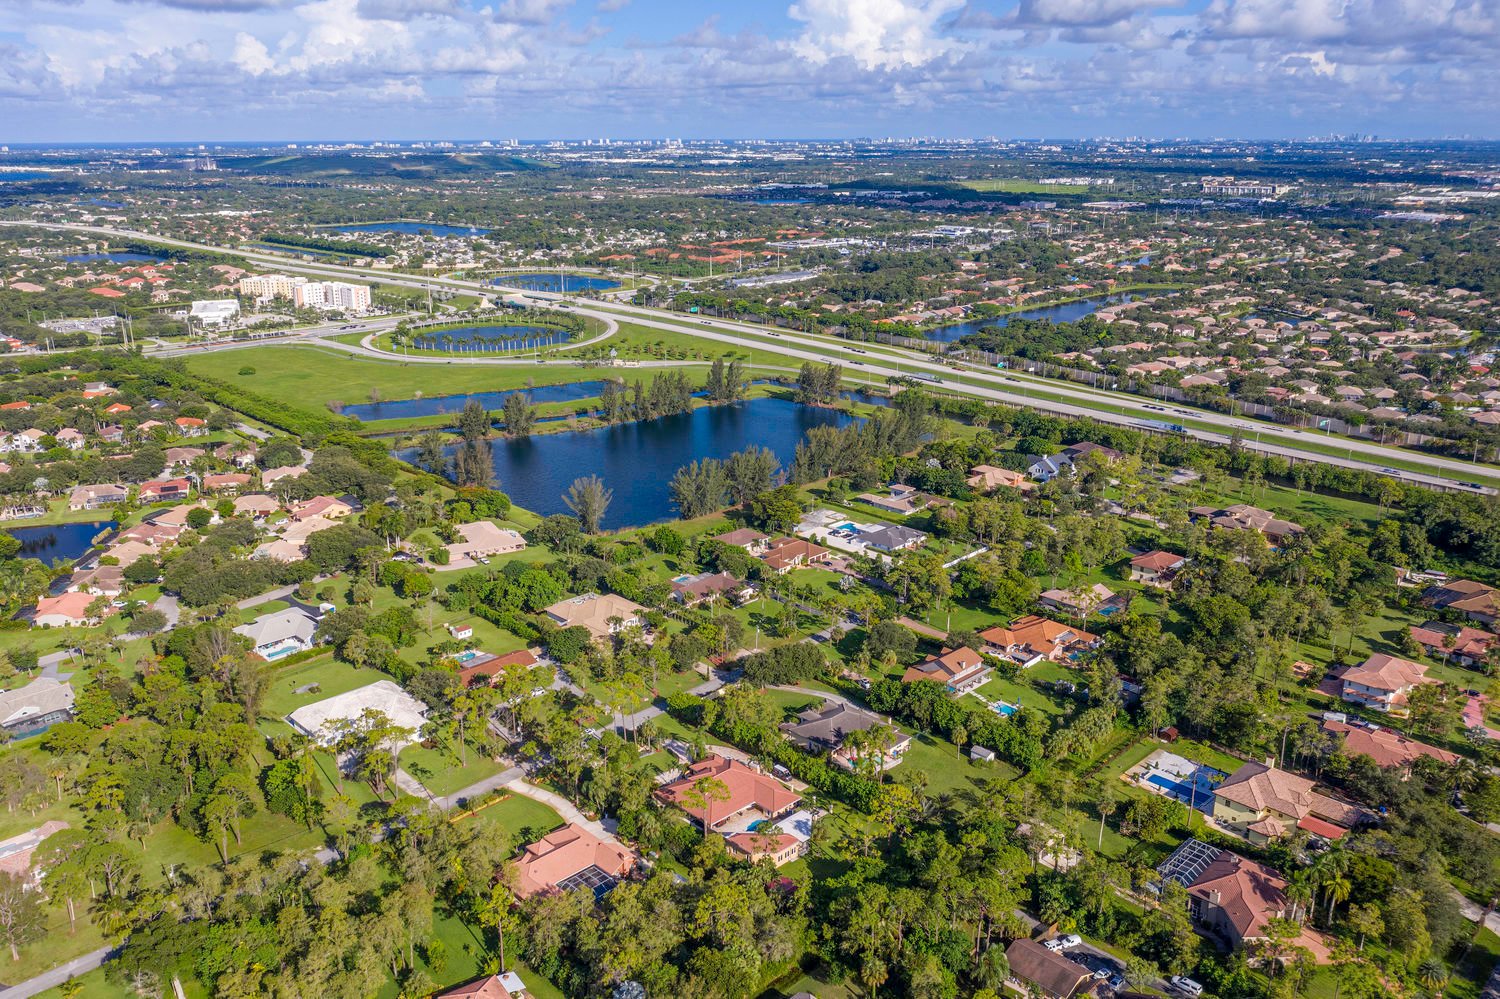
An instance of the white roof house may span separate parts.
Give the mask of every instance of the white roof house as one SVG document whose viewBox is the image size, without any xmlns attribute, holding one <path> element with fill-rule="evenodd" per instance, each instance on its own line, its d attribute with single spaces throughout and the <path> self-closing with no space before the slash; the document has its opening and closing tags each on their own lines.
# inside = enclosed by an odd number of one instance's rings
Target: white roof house
<svg viewBox="0 0 1500 999">
<path fill-rule="evenodd" d="M 389 679 L 380 681 L 306 705 L 293 711 L 286 719 L 294 728 L 311 738 L 325 744 L 332 739 L 331 724 L 358 719 L 368 708 L 380 711 L 395 725 L 412 730 L 414 739 L 426 720 L 427 707 Z"/>
<path fill-rule="evenodd" d="M 255 653 L 268 660 L 273 660 L 311 647 L 317 624 L 316 620 L 299 607 L 292 607 L 272 614 L 265 615 L 250 623 L 234 628 L 233 632 L 251 638 Z"/>
<path fill-rule="evenodd" d="M 74 692 L 70 683 L 47 677 L 39 677 L 25 686 L 0 693 L 0 727 L 10 731 L 30 730 L 68 719 L 74 703 Z"/>
</svg>

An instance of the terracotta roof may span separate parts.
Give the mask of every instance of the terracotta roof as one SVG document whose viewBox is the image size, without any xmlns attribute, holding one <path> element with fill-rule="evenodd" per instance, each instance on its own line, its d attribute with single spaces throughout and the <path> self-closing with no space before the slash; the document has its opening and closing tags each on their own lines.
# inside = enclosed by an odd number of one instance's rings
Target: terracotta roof
<svg viewBox="0 0 1500 999">
<path fill-rule="evenodd" d="M 1029 615 L 1012 622 L 1008 627 L 993 627 L 980 633 L 980 638 L 996 648 L 1023 655 L 1028 651 L 1049 658 L 1058 652 L 1079 646 L 1089 646 L 1099 641 L 1098 636 L 1073 626 L 1063 624 L 1038 615 Z"/>
<path fill-rule="evenodd" d="M 926 680 L 950 683 L 968 675 L 983 665 L 983 660 L 979 653 L 965 646 L 961 646 L 907 669 L 902 682 L 911 682 Z"/>
<path fill-rule="evenodd" d="M 1427 666 L 1381 653 L 1372 655 L 1363 664 L 1346 668 L 1339 678 L 1346 683 L 1356 683 L 1373 689 L 1392 692 L 1398 692 L 1424 681 Z"/>
<path fill-rule="evenodd" d="M 712 540 L 735 546 L 744 546 L 768 540 L 768 536 L 752 529 L 746 528 L 739 528 L 711 538 Z"/>
<path fill-rule="evenodd" d="M 1407 766 L 1424 755 L 1445 763 L 1452 763 L 1458 759 L 1457 755 L 1419 742 L 1391 729 L 1373 728 L 1328 720 L 1322 723 L 1323 730 L 1343 738 L 1345 754 L 1349 756 L 1367 755 L 1382 767 Z"/>
<path fill-rule="evenodd" d="M 1130 560 L 1130 565 L 1136 568 L 1158 573 L 1172 570 L 1181 566 L 1187 561 L 1186 557 L 1173 553 L 1160 550 L 1156 550 L 1136 557 Z"/>
<path fill-rule="evenodd" d="M 754 806 L 769 815 L 778 815 L 793 807 L 801 800 L 800 796 L 775 778 L 755 770 L 736 760 L 727 760 L 715 753 L 689 766 L 683 777 L 662 787 L 657 793 L 702 823 L 706 814 L 712 815 L 715 828 L 739 812 Z M 683 800 L 690 794 L 695 783 L 704 778 L 715 778 L 728 788 L 728 799 L 709 802 L 709 809 L 686 805 Z"/>
<path fill-rule="evenodd" d="M 1188 887 L 1189 894 L 1217 906 L 1242 940 L 1265 937 L 1267 924 L 1285 910 L 1287 882 L 1270 868 L 1228 851 L 1223 851 Z"/>
<path fill-rule="evenodd" d="M 614 877 L 622 876 L 634 866 L 635 858 L 619 844 L 603 841 L 579 824 L 569 824 L 526 846 L 516 864 L 518 875 L 516 893 L 521 899 L 556 889 L 561 882 L 591 867 L 595 867 Z"/>
</svg>

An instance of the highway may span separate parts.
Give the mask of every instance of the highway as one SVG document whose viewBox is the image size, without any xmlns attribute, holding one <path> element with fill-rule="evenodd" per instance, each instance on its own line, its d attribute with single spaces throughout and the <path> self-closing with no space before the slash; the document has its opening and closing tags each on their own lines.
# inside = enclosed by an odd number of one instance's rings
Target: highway
<svg viewBox="0 0 1500 999">
<path fill-rule="evenodd" d="M 864 345 L 819 334 L 769 329 L 729 320 L 708 318 L 684 319 L 676 313 L 619 302 L 599 307 L 579 305 L 577 300 L 561 294 L 512 289 L 460 279 L 397 274 L 330 263 L 293 260 L 280 254 L 221 247 L 131 230 L 73 224 L 0 220 L 0 224 L 89 233 L 125 240 L 144 240 L 172 247 L 235 256 L 282 271 L 419 288 L 445 288 L 460 292 L 523 291 L 539 300 L 568 302 L 574 311 L 613 325 L 623 318 L 640 326 L 712 340 L 750 351 L 761 350 L 800 360 L 844 363 L 851 378 L 863 374 L 881 379 L 916 375 L 937 381 L 942 391 L 1141 429 L 1142 420 L 1182 422 L 1190 436 L 1224 444 L 1237 432 L 1246 448 L 1281 456 L 1377 472 L 1421 484 L 1451 488 L 1457 483 L 1500 480 L 1500 469 L 1345 437 L 1327 437 L 1310 431 L 1177 405 L 1164 412 L 1142 397 L 1063 381 L 966 365 L 959 370 L 928 354 L 882 345 Z M 448 358 L 405 357 L 370 348 L 368 337 L 358 346 L 322 338 L 335 329 L 319 329 L 283 337 L 174 351 L 180 353 L 299 341 L 391 361 L 452 363 Z M 464 358 L 462 363 L 537 364 L 536 358 L 478 358 Z M 362 332 L 377 332 L 395 324 L 395 319 L 359 324 Z M 1420 470 L 1395 466 L 1418 463 Z M 1336 449 L 1344 454 L 1332 454 L 1320 449 Z"/>
</svg>

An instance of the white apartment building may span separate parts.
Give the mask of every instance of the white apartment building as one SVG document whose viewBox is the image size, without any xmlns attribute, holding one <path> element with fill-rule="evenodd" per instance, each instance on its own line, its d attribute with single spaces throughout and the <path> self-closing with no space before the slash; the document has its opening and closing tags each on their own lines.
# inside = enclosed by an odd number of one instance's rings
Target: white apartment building
<svg viewBox="0 0 1500 999">
<path fill-rule="evenodd" d="M 371 303 L 370 287 L 339 282 L 306 282 L 293 289 L 293 301 L 297 307 L 329 311 L 364 312 L 369 310 Z"/>
</svg>

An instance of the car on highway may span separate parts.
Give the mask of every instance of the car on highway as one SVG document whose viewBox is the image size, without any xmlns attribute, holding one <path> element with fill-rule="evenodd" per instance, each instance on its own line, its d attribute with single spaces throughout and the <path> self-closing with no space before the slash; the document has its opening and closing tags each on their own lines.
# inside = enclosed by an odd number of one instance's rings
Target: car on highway
<svg viewBox="0 0 1500 999">
<path fill-rule="evenodd" d="M 1480 483 L 1471 481 L 1460 481 L 1458 485 L 1468 488 L 1478 490 L 1482 489 L 1483 487 Z"/>
</svg>

